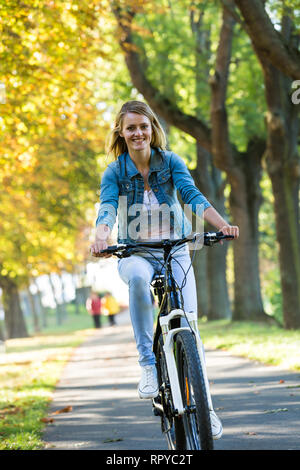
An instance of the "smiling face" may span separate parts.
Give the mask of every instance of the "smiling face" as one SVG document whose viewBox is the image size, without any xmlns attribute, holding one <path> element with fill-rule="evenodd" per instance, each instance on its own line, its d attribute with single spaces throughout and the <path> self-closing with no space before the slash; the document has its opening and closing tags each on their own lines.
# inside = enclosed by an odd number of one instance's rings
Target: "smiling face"
<svg viewBox="0 0 300 470">
<path fill-rule="evenodd" d="M 149 150 L 150 152 L 150 147 L 152 135 L 152 128 L 151 123 L 148 117 L 142 114 L 132 113 L 134 112 L 129 112 L 125 114 L 123 120 L 122 129 L 120 135 L 124 138 L 128 148 L 128 152 L 134 153 L 140 151 L 144 151 Z"/>
</svg>

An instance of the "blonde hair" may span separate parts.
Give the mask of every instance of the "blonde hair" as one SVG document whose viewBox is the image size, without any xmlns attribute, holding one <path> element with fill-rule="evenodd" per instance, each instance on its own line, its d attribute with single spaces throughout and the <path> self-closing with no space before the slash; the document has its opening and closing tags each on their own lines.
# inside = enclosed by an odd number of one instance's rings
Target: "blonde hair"
<svg viewBox="0 0 300 470">
<path fill-rule="evenodd" d="M 162 149 L 166 149 L 166 138 L 165 133 L 157 117 L 150 107 L 146 103 L 139 101 L 129 101 L 124 103 L 117 115 L 115 119 L 114 127 L 113 128 L 108 136 L 107 145 L 107 154 L 113 153 L 115 159 L 121 154 L 127 151 L 127 145 L 124 138 L 119 135 L 122 130 L 124 116 L 128 113 L 133 113 L 145 115 L 151 122 L 152 131 L 151 146 L 154 147 L 158 147 Z"/>
</svg>

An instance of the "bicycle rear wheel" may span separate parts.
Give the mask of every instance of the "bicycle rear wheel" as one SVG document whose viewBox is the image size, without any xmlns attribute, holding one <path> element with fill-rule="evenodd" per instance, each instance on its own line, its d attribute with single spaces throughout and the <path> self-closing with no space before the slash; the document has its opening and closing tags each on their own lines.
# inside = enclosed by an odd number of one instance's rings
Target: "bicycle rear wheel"
<svg viewBox="0 0 300 470">
<path fill-rule="evenodd" d="M 185 330 L 177 333 L 176 338 L 176 359 L 179 379 L 183 402 L 186 412 L 183 417 L 183 421 L 185 432 L 186 444 L 186 448 L 192 450 L 213 450 L 213 442 L 209 410 L 203 372 L 196 344 L 192 332 Z"/>
</svg>

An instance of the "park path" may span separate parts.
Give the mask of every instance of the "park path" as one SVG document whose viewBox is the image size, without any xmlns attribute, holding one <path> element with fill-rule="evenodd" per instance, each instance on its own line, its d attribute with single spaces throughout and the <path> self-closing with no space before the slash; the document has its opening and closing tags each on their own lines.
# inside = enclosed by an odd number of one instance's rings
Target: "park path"
<svg viewBox="0 0 300 470">
<path fill-rule="evenodd" d="M 48 416 L 55 420 L 46 426 L 44 434 L 45 449 L 66 450 L 167 450 L 166 440 L 162 437 L 160 429 L 160 419 L 152 414 L 151 401 L 138 399 L 137 386 L 140 376 L 140 371 L 132 330 L 127 313 L 119 316 L 117 325 L 112 327 L 107 326 L 97 331 L 75 350 L 63 373 L 60 381 L 54 393 Z M 223 438 L 215 442 L 215 450 L 300 450 L 300 374 L 261 364 L 241 358 L 232 356 L 225 351 L 206 351 L 206 359 L 214 406 L 223 423 L 224 431 Z M 63 409 L 70 411 L 52 414 Z"/>
</svg>

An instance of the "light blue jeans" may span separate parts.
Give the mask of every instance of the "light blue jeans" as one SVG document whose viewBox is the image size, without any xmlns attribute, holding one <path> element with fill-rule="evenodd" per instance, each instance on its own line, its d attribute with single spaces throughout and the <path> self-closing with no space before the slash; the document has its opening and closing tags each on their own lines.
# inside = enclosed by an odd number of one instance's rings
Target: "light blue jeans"
<svg viewBox="0 0 300 470">
<path fill-rule="evenodd" d="M 162 267 L 163 258 L 160 258 L 160 262 L 151 257 L 145 257 L 137 255 L 133 255 L 127 258 L 120 259 L 118 263 L 118 269 L 120 277 L 129 287 L 129 310 L 139 357 L 139 362 L 141 366 L 150 365 L 155 364 L 156 360 L 152 349 L 153 343 L 153 308 L 150 291 L 150 283 L 154 275 L 160 272 Z M 173 275 L 180 288 L 186 272 L 188 271 L 186 282 L 182 290 L 184 305 L 184 310 L 188 312 L 192 311 L 197 312 L 197 297 L 196 286 L 193 267 L 190 267 L 191 261 L 189 252 L 180 254 L 176 254 L 172 264 Z"/>
</svg>

